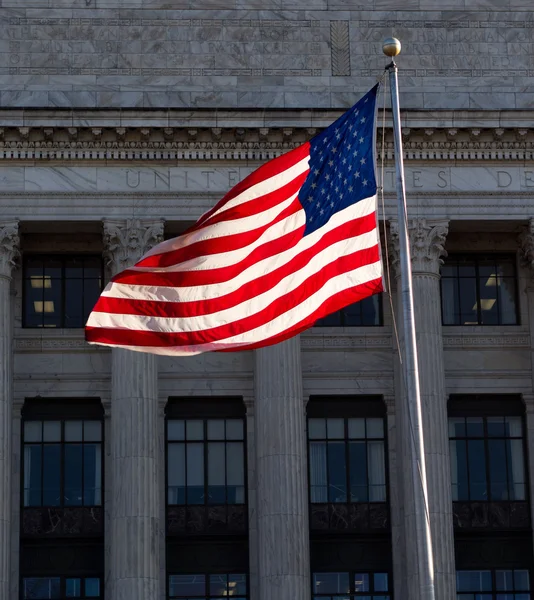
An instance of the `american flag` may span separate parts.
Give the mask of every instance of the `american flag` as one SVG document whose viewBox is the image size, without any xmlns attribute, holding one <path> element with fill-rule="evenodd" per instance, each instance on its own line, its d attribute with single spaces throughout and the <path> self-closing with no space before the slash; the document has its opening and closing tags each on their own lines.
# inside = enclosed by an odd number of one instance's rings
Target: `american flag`
<svg viewBox="0 0 534 600">
<path fill-rule="evenodd" d="M 382 290 L 382 271 L 376 213 L 375 136 L 376 86 L 353 107 L 326 129 L 299 147 L 266 163 L 229 191 L 222 200 L 183 235 L 157 245 L 136 264 L 115 276 L 102 293 L 86 324 L 86 340 L 91 343 L 167 355 L 187 355 L 218 350 L 246 350 L 274 344 L 302 332 L 320 318 Z"/>
</svg>

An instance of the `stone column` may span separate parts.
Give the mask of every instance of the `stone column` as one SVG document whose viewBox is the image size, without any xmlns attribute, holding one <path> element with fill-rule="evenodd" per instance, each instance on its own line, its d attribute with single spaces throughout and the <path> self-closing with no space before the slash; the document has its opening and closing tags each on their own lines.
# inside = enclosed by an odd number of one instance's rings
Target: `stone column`
<svg viewBox="0 0 534 600">
<path fill-rule="evenodd" d="M 122 349 L 112 349 L 111 453 L 112 470 L 111 535 L 111 580 L 112 600 L 157 600 L 159 596 L 160 566 L 160 551 L 159 538 L 161 529 L 158 442 L 158 378 L 156 356 Z M 163 220 L 104 220 L 104 255 L 113 275 L 133 264 L 154 245 L 163 239 Z"/>
<path fill-rule="evenodd" d="M 257 497 L 259 600 L 310 600 L 309 528 L 306 445 L 305 438 L 305 413 L 303 400 L 300 346 L 300 336 L 279 344 L 255 351 L 255 420 L 257 483 Z"/>
<path fill-rule="evenodd" d="M 13 317 L 11 292 L 12 272 L 19 254 L 18 221 L 0 221 L 0 598 L 9 598 L 11 543 L 12 443 L 13 362 Z"/>
<path fill-rule="evenodd" d="M 444 246 L 448 228 L 448 221 L 417 218 L 410 221 L 409 226 L 416 328 L 418 351 L 428 493 L 434 559 L 436 600 L 449 600 L 455 597 L 455 565 L 447 413 L 447 399 L 445 386 L 440 289 L 439 285 L 441 258 L 445 253 Z M 404 515 L 405 537 L 409 546 L 414 538 L 413 489 L 420 483 L 409 476 L 410 464 L 398 464 L 404 473 Z M 417 598 L 417 560 L 410 560 L 413 549 L 407 548 L 405 565 L 409 598 Z M 398 396 L 403 404 L 402 410 L 404 424 L 402 428 L 403 444 L 402 460 L 408 462 L 410 455 L 407 396 L 403 393 Z M 398 279 L 400 277 L 399 264 L 398 224 L 394 220 L 390 227 L 392 242 L 392 262 Z M 402 309 L 399 296 L 397 321 L 402 336 Z M 396 288 L 400 290 L 400 280 Z"/>
</svg>

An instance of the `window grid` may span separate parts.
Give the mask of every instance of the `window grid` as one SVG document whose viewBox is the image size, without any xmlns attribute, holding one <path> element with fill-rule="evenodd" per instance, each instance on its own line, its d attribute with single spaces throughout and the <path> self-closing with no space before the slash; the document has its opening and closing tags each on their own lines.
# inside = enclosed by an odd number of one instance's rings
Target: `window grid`
<svg viewBox="0 0 534 600">
<path fill-rule="evenodd" d="M 510 569 L 504 570 L 494 569 L 492 570 L 465 570 L 457 571 L 456 575 L 457 585 L 457 600 L 530 600 L 531 596 L 530 592 L 529 571 L 526 569 Z"/>
<path fill-rule="evenodd" d="M 248 579 L 246 575 L 242 573 L 236 574 L 212 574 L 198 573 L 200 574 L 182 574 L 170 575 L 168 578 L 168 596 L 169 600 L 223 600 L 228 597 L 232 597 L 236 600 L 248 600 Z"/>
<path fill-rule="evenodd" d="M 104 462 L 102 448 L 103 426 L 102 421 L 94 419 L 76 419 L 60 420 L 56 419 L 44 420 L 27 419 L 23 421 L 24 476 L 22 480 L 23 492 L 23 504 L 25 508 L 50 506 L 57 507 L 92 506 L 102 506 L 102 489 Z M 65 487 L 65 457 L 67 448 L 76 445 L 82 445 L 81 474 L 81 502 L 77 504 L 66 503 Z M 45 503 L 44 468 L 45 456 L 44 447 L 59 446 L 60 457 L 59 488 L 59 496 L 56 504 Z M 100 461 L 100 487 L 95 487 L 93 497 L 98 496 L 99 502 L 86 503 L 85 466 L 85 453 L 88 444 L 99 446 Z M 28 467 L 26 459 L 26 448 L 37 447 L 41 447 L 40 458 L 40 500 L 39 504 L 31 502 L 32 487 L 25 485 Z M 65 427 L 77 423 L 81 423 L 81 440 L 66 441 Z M 58 439 L 52 440 L 46 440 L 45 428 L 56 424 L 60 427 Z M 86 439 L 86 424 L 99 424 L 99 434 L 92 439 Z M 30 426 L 40 427 L 40 441 L 28 441 Z"/>
<path fill-rule="evenodd" d="M 442 321 L 443 325 L 515 325 L 519 324 L 518 312 L 517 275 L 514 256 L 488 255 L 450 255 L 444 262 L 441 272 L 441 277 L 440 281 L 441 291 Z M 493 272 L 488 278 L 485 285 L 496 286 L 495 299 L 497 322 L 490 320 L 485 322 L 484 310 L 482 306 L 481 282 L 486 276 L 480 276 L 481 267 L 488 267 L 481 264 L 492 262 Z M 476 321 L 466 321 L 463 313 L 472 312 L 462 308 L 462 282 L 473 281 L 475 282 L 476 308 Z M 513 291 L 513 318 L 505 323 L 501 295 L 499 291 L 501 283 L 508 283 Z M 458 312 L 454 311 L 452 318 L 446 315 L 447 298 L 444 289 L 450 281 L 455 287 L 454 294 Z M 470 266 L 474 269 L 474 275 L 461 275 L 460 268 Z M 509 269 L 510 275 L 503 275 L 498 272 L 504 270 L 507 265 Z"/>
<path fill-rule="evenodd" d="M 357 326 L 368 327 L 376 327 L 383 326 L 383 311 L 382 294 L 377 294 L 350 305 L 319 320 L 312 326 L 317 327 L 353 327 Z"/>
<path fill-rule="evenodd" d="M 393 600 L 393 595 L 389 583 L 390 579 L 389 575 L 386 571 L 374 572 L 357 571 L 355 572 L 324 572 L 313 573 L 312 578 L 312 600 Z"/>
<path fill-rule="evenodd" d="M 173 418 L 167 420 L 167 505 L 172 506 L 235 505 L 245 505 L 247 496 L 246 481 L 246 462 L 244 424 L 244 418 L 207 418 L 177 419 Z M 224 501 L 210 502 L 209 463 L 209 444 L 224 444 Z M 190 500 L 190 488 L 199 486 L 190 486 L 188 480 L 188 449 L 193 445 L 202 445 L 203 483 L 202 502 Z M 241 449 L 242 486 L 228 486 L 228 455 L 229 445 Z M 173 446 L 184 446 L 184 461 L 183 486 L 171 486 L 170 482 L 172 465 L 169 459 L 170 451 Z M 202 423 L 202 437 L 190 437 L 188 433 L 188 424 Z M 229 501 L 229 487 L 241 487 L 242 502 L 237 501 L 237 492 L 235 501 Z M 221 437 L 216 437 L 209 430 L 215 423 L 223 425 L 225 434 Z M 180 502 L 176 492 L 176 501 L 173 500 L 173 487 L 183 487 L 184 500 Z M 228 434 L 229 423 L 239 424 L 241 430 L 239 434 Z M 172 439 L 176 436 L 170 430 L 175 427 L 180 428 L 183 423 L 183 439 Z"/>
<path fill-rule="evenodd" d="M 100 577 L 78 577 L 46 576 L 40 576 L 38 577 L 23 577 L 22 580 L 21 592 L 22 600 L 61 600 L 69 598 L 78 598 L 82 600 L 91 599 L 99 599 L 103 598 L 103 587 Z"/>
<path fill-rule="evenodd" d="M 321 418 L 309 417 L 308 422 L 308 446 L 310 486 L 310 500 L 311 504 L 330 502 L 338 503 L 373 502 L 387 502 L 387 485 L 385 463 L 385 449 L 384 418 L 341 418 L 337 417 L 331 418 Z M 331 498 L 330 448 L 329 442 L 344 442 L 345 476 L 345 486 L 344 499 L 338 500 Z M 351 450 L 351 442 L 364 442 L 366 451 L 365 477 L 367 494 L 365 500 L 353 500 L 351 474 L 352 469 Z M 326 498 L 321 500 L 314 499 L 314 487 L 324 487 L 322 486 L 313 486 L 312 445 L 317 442 L 325 443 L 326 453 Z M 383 488 L 381 497 L 377 500 L 371 499 L 374 494 L 370 493 L 374 487 L 380 487 L 370 481 L 369 454 L 369 442 L 382 442 L 384 459 L 381 465 L 383 476 Z M 343 436 L 329 435 L 329 423 L 343 421 Z M 363 423 L 365 434 L 358 436 L 350 432 L 350 425 L 356 422 Z M 379 423 L 382 432 L 379 436 L 375 435 L 369 436 L 370 423 Z M 324 423 L 325 436 L 320 437 L 309 430 L 320 423 Z"/>
<path fill-rule="evenodd" d="M 508 446 L 504 454 L 505 462 L 507 493 L 507 500 L 525 501 L 527 497 L 527 488 L 525 478 L 525 469 L 524 458 L 525 454 L 524 437 L 524 423 L 521 417 L 449 417 L 449 441 L 451 448 L 451 469 L 454 473 L 456 467 L 453 463 L 454 457 L 457 453 L 455 445 L 459 443 L 465 444 L 465 468 L 467 472 L 467 498 L 463 497 L 459 498 L 459 488 L 455 494 L 453 489 L 453 499 L 460 501 L 470 501 L 474 500 L 478 502 L 491 501 L 502 501 L 504 498 L 494 498 L 492 488 L 493 483 L 492 479 L 489 443 L 493 441 L 511 441 L 516 440 L 521 443 L 522 463 L 522 481 L 510 480 L 513 473 L 510 463 L 511 457 Z M 470 441 L 482 442 L 484 446 L 485 479 L 486 497 L 482 499 L 472 492 L 473 481 L 471 476 Z M 504 433 L 498 435 L 489 431 L 489 426 L 499 424 L 502 418 Z M 518 421 L 520 426 L 518 435 L 511 435 L 509 425 L 512 419 Z M 516 494 L 513 486 L 523 486 L 523 493 Z M 473 433 L 474 426 L 478 429 L 481 433 Z M 459 476 L 455 485 L 459 487 Z M 465 432 L 461 435 L 462 427 Z M 481 431 L 479 425 L 482 425 Z"/>
<path fill-rule="evenodd" d="M 30 255 L 24 260 L 23 313 L 23 328 L 79 328 L 83 327 L 103 287 L 104 275 L 102 257 L 95 255 Z M 74 305 L 80 314 L 68 315 L 73 296 L 79 304 Z M 66 288 L 76 282 L 81 285 L 81 290 L 72 290 L 68 293 Z M 52 294 L 55 284 L 60 287 L 58 296 L 54 298 Z M 76 276 L 67 272 L 79 270 L 80 274 Z M 89 289 L 91 283 L 97 283 L 93 290 Z M 57 300 L 59 308 L 54 305 Z M 46 290 L 51 290 L 50 296 Z"/>
</svg>

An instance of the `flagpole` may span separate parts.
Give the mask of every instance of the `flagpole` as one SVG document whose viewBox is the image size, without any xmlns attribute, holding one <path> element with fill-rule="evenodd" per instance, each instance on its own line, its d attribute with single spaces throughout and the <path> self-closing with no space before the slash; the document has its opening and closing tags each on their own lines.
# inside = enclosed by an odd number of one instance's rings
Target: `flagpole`
<svg viewBox="0 0 534 600">
<path fill-rule="evenodd" d="M 386 69 L 389 73 L 392 109 L 396 171 L 396 185 L 398 204 L 398 231 L 400 248 L 401 296 L 404 331 L 404 346 L 402 356 L 409 412 L 409 434 L 411 441 L 412 476 L 414 484 L 416 543 L 419 583 L 419 596 L 416 600 L 435 600 L 434 581 L 434 569 L 428 505 L 428 499 L 420 391 L 414 310 L 411 265 L 404 174 L 402 138 L 401 131 L 397 71 L 397 66 L 394 59 L 401 51 L 400 41 L 395 38 L 388 38 L 383 45 L 383 53 L 392 59 Z"/>
</svg>

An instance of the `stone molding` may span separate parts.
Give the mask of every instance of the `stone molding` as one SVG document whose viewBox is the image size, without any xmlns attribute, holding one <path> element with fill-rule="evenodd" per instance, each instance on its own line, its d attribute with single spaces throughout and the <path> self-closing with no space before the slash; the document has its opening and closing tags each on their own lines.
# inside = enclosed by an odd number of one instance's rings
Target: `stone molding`
<svg viewBox="0 0 534 600">
<path fill-rule="evenodd" d="M 163 233 L 164 223 L 163 219 L 124 219 L 118 220 L 104 219 L 103 224 L 104 258 L 113 275 L 134 264 L 151 248 L 163 240 Z"/>
<path fill-rule="evenodd" d="M 114 161 L 131 160 L 157 161 L 166 160 L 242 160 L 246 159 L 265 160 L 273 158 L 300 145 L 321 131 L 323 127 L 286 126 L 282 127 L 118 127 L 108 125 L 103 127 L 0 127 L 0 158 L 7 160 L 60 160 L 66 162 L 80 160 L 110 160 Z M 478 135 L 473 136 L 473 129 L 453 129 L 403 128 L 404 160 L 444 160 L 475 161 L 492 160 L 521 161 L 534 159 L 534 134 L 528 128 L 481 128 Z M 386 129 L 383 143 L 380 127 L 377 131 L 377 154 L 380 159 L 394 160 L 394 147 L 391 129 Z"/>
<path fill-rule="evenodd" d="M 448 232 L 449 221 L 420 218 L 409 219 L 408 225 L 410 240 L 410 248 L 413 274 L 427 274 L 439 276 L 440 267 L 443 262 L 441 257 L 447 256 L 445 249 L 445 243 Z M 396 274 L 396 277 L 400 277 L 400 253 L 398 221 L 392 220 L 390 224 L 390 237 L 391 241 L 389 245 L 392 266 Z"/>
<path fill-rule="evenodd" d="M 17 267 L 20 256 L 20 251 L 19 249 L 20 243 L 18 221 L 13 220 L 11 221 L 0 221 L 0 276 L 10 278 L 13 269 Z"/>
</svg>

